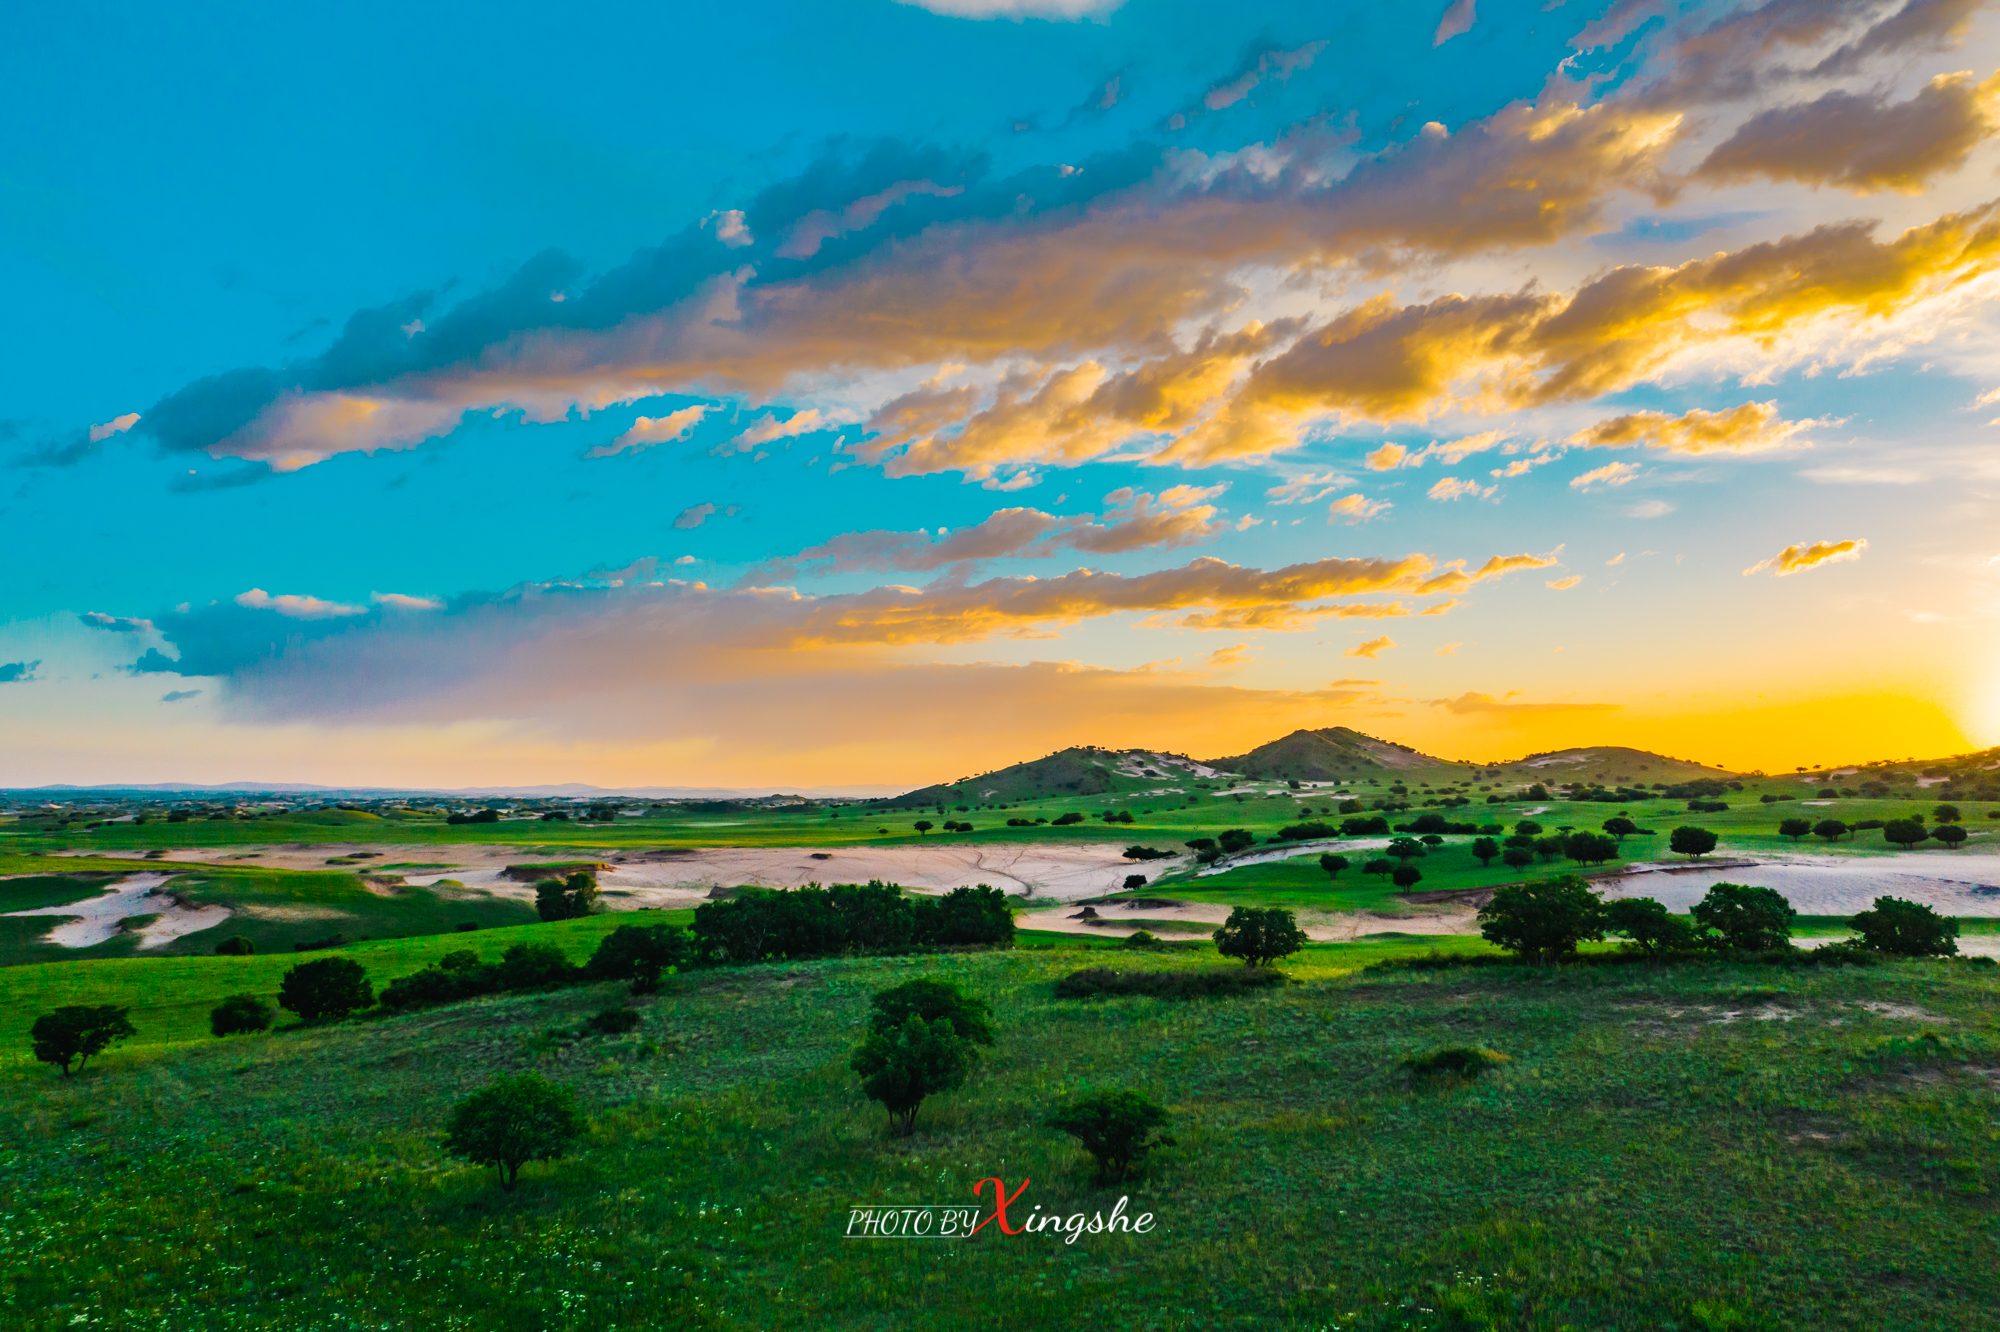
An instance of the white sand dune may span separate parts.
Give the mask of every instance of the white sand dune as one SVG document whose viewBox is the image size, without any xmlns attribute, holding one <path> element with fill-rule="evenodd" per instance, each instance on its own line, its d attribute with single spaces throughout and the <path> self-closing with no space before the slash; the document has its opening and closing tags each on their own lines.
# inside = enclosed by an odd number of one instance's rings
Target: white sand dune
<svg viewBox="0 0 2000 1332">
<path fill-rule="evenodd" d="M 2000 854 L 1939 851 L 1863 857 L 1806 854 L 1763 860 L 1753 866 L 1725 869 L 1706 868 L 1697 862 L 1632 866 L 1619 878 L 1597 881 L 1609 897 L 1653 897 L 1678 913 L 1687 911 L 1715 883 L 1724 881 L 1776 889 L 1803 915 L 1849 915 L 1868 908 L 1877 896 L 1893 896 L 1926 904 L 1949 916 L 2000 917 Z"/>
<path fill-rule="evenodd" d="M 231 916 L 227 906 L 187 907 L 156 891 L 170 876 L 163 873 L 137 873 L 108 885 L 96 895 L 74 903 L 10 913 L 13 917 L 46 916 L 64 918 L 43 940 L 65 948 L 88 948 L 108 941 L 118 933 L 122 921 L 132 917 L 152 915 L 159 917 L 137 931 L 141 950 L 156 949 L 179 937 L 218 925 Z"/>
</svg>

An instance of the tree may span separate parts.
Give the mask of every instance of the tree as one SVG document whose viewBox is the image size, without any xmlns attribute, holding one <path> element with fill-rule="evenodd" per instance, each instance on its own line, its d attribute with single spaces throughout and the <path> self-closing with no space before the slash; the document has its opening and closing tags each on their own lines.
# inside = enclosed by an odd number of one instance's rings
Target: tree
<svg viewBox="0 0 2000 1332">
<path fill-rule="evenodd" d="M 452 1112 L 444 1142 L 447 1153 L 480 1165 L 497 1166 L 504 1191 L 514 1190 L 521 1167 L 529 1161 L 558 1160 L 586 1128 L 575 1106 L 571 1089 L 531 1073 L 500 1079 L 456 1104 Z"/>
<path fill-rule="evenodd" d="M 246 995 L 236 995 L 227 998 L 211 1012 L 210 1022 L 212 1035 L 218 1038 L 236 1034 L 246 1034 L 264 1031 L 271 1027 L 274 1016 L 270 1007 L 257 997 Z"/>
<path fill-rule="evenodd" d="M 1525 819 L 1518 822 L 1515 826 L 1515 836 L 1532 837 L 1539 836 L 1544 830 L 1541 824 Z"/>
<path fill-rule="evenodd" d="M 1931 906 L 1885 896 L 1875 899 L 1870 910 L 1859 913 L 1848 922 L 1851 929 L 1862 936 L 1863 946 L 1875 951 L 1901 956 L 1950 956 L 1958 954 L 1957 937 L 1961 929 L 1958 920 L 1941 916 Z"/>
<path fill-rule="evenodd" d="M 1482 936 L 1495 945 L 1514 952 L 1530 963 L 1550 962 L 1573 955 L 1579 942 L 1603 938 L 1603 902 L 1584 880 L 1570 875 L 1553 880 L 1506 886 L 1496 889 L 1491 900 L 1478 913 Z"/>
<path fill-rule="evenodd" d="M 899 1028 L 912 1016 L 931 1022 L 946 1021 L 957 1034 L 973 1044 L 991 1046 L 996 1039 L 987 1002 L 967 993 L 951 982 L 935 977 L 924 977 L 875 993 L 871 1000 L 870 1031 L 879 1034 L 888 1034 Z"/>
<path fill-rule="evenodd" d="M 971 1070 L 975 1055 L 972 1044 L 958 1033 L 952 1020 L 943 1017 L 931 1023 L 913 1014 L 900 1026 L 884 1031 L 871 1031 L 851 1057 L 850 1066 L 861 1079 L 864 1094 L 884 1105 L 896 1136 L 908 1136 L 914 1132 L 914 1120 L 923 1099 L 961 1086 Z"/>
<path fill-rule="evenodd" d="M 1509 847 L 1501 855 L 1502 863 L 1511 868 L 1519 869 L 1534 864 L 1536 857 L 1531 847 Z"/>
<path fill-rule="evenodd" d="M 1955 849 L 1966 840 L 1969 835 L 1964 827 L 1957 824 L 1941 824 L 1931 833 L 1932 837 L 1946 845 L 1948 849 Z"/>
<path fill-rule="evenodd" d="M 921 837 L 929 832 L 935 825 L 927 820 L 919 820 L 912 825 Z M 1073 817 L 1065 816 L 1057 820 L 1058 825 L 1068 822 L 1081 822 L 1081 816 Z"/>
<path fill-rule="evenodd" d="M 1813 826 L 1810 820 L 1796 817 L 1782 820 L 1778 829 L 1779 834 L 1793 839 L 1796 845 L 1799 839 L 1813 831 Z"/>
<path fill-rule="evenodd" d="M 1961 812 L 1956 806 L 1949 804 L 1940 804 L 1933 810 L 1933 818 L 1940 824 L 1961 822 L 1962 818 Z"/>
<path fill-rule="evenodd" d="M 535 899 L 537 914 L 543 922 L 559 921 L 567 918 L 564 888 L 561 880 L 552 877 L 538 881 L 535 886 Z"/>
<path fill-rule="evenodd" d="M 1930 835 L 1921 823 L 1911 819 L 1888 820 L 1883 826 L 1883 833 L 1886 840 L 1906 850 L 1923 840 L 1927 840 Z"/>
<path fill-rule="evenodd" d="M 594 875 L 584 870 L 570 874 L 566 879 L 564 900 L 568 919 L 581 919 L 596 911 L 600 902 L 600 894 Z"/>
<path fill-rule="evenodd" d="M 1407 889 L 1420 882 L 1423 876 L 1421 871 L 1413 864 L 1406 862 L 1396 867 L 1391 876 L 1391 880 L 1398 888 Z"/>
<path fill-rule="evenodd" d="M 1386 854 L 1401 861 L 1405 861 L 1425 857 L 1427 853 L 1423 845 L 1414 838 L 1403 836 L 1392 839 L 1386 850 Z"/>
<path fill-rule="evenodd" d="M 1629 937 L 1649 955 L 1684 950 L 1694 943 L 1696 934 L 1689 922 L 1670 913 L 1662 903 L 1650 898 L 1622 898 L 1607 903 L 1604 917 L 1606 931 Z"/>
<path fill-rule="evenodd" d="M 366 1008 L 373 1002 L 373 991 L 364 969 L 357 963 L 348 958 L 328 957 L 294 966 L 282 977 L 278 998 L 279 1005 L 306 1022 L 343 1018 L 353 1011 Z"/>
<path fill-rule="evenodd" d="M 1849 832 L 1848 826 L 1842 821 L 1835 819 L 1825 819 L 1812 826 L 1812 833 L 1830 843 L 1834 842 Z"/>
<path fill-rule="evenodd" d="M 1774 889 L 1722 882 L 1714 884 L 1690 912 L 1698 924 L 1715 931 L 1724 947 L 1740 951 L 1760 952 L 1786 948 L 1789 943 L 1792 919 L 1797 914 L 1788 901 Z"/>
<path fill-rule="evenodd" d="M 1098 1164 L 1097 1183 L 1104 1184 L 1122 1181 L 1131 1165 L 1156 1147 L 1173 1144 L 1173 1138 L 1155 1134 L 1168 1123 L 1168 1112 L 1139 1093 L 1128 1091 L 1108 1091 L 1086 1094 L 1062 1105 L 1046 1126 L 1075 1136 Z"/>
<path fill-rule="evenodd" d="M 1560 835 L 1552 835 L 1535 839 L 1531 846 L 1534 852 L 1545 861 L 1552 861 L 1566 853 L 1566 838 Z"/>
<path fill-rule="evenodd" d="M 1255 836 L 1246 829 L 1234 828 L 1219 833 L 1218 844 L 1224 855 L 1234 854 L 1248 849 L 1255 844 Z"/>
<path fill-rule="evenodd" d="M 1669 844 L 1671 851 L 1692 857 L 1698 857 L 1713 851 L 1719 839 L 1715 832 L 1692 826 L 1684 826 L 1672 830 Z"/>
<path fill-rule="evenodd" d="M 1564 853 L 1579 863 L 1597 864 L 1616 858 L 1618 854 L 1618 843 L 1610 837 L 1582 831 L 1571 834 L 1564 842 Z"/>
<path fill-rule="evenodd" d="M 1634 821 L 1622 814 L 1603 821 L 1602 829 L 1617 839 L 1621 844 L 1625 836 L 1639 833 L 1640 829 Z"/>
<path fill-rule="evenodd" d="M 1375 858 L 1367 861 L 1363 866 L 1363 873 L 1386 878 L 1396 867 L 1396 862 L 1386 858 Z"/>
<path fill-rule="evenodd" d="M 73 1005 L 61 1007 L 36 1019 L 30 1031 L 33 1054 L 37 1061 L 56 1065 L 64 1077 L 70 1076 L 72 1062 L 80 1072 L 90 1058 L 114 1043 L 137 1034 L 128 1019 L 129 1008 L 109 1005 Z"/>
<path fill-rule="evenodd" d="M 1225 924 L 1213 934 L 1219 953 L 1226 957 L 1242 958 L 1247 966 L 1257 967 L 1295 953 L 1308 941 L 1308 937 L 1297 925 L 1294 913 L 1286 908 L 1234 907 Z"/>
<path fill-rule="evenodd" d="M 221 956 L 249 956 L 255 953 L 254 942 L 247 938 L 239 935 L 222 941 L 214 949 L 215 954 Z"/>
<path fill-rule="evenodd" d="M 1482 837 L 1473 841 L 1470 848 L 1472 853 L 1480 862 L 1483 867 L 1488 866 L 1492 860 L 1500 854 L 1499 844 L 1491 837 Z"/>
<path fill-rule="evenodd" d="M 1331 878 L 1337 879 L 1340 874 L 1351 866 L 1348 858 L 1332 853 L 1322 853 L 1318 861 L 1319 867 Z"/>
</svg>

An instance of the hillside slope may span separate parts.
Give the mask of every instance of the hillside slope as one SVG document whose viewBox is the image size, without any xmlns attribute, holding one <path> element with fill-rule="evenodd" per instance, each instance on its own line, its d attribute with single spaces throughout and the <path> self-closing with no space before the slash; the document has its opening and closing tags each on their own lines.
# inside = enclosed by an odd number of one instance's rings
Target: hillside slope
<svg viewBox="0 0 2000 1332">
<path fill-rule="evenodd" d="M 1473 765 L 1439 759 L 1403 745 L 1381 740 L 1342 726 L 1316 730 L 1299 730 L 1241 755 L 1208 760 L 1208 767 L 1258 778 L 1309 781 L 1363 780 L 1388 776 L 1405 778 L 1416 775 L 1468 773 Z"/>
<path fill-rule="evenodd" d="M 1160 790 L 1161 779 L 1197 779 L 1217 776 L 1213 768 L 1183 756 L 1143 750 L 1110 750 L 1084 746 L 1068 748 L 1038 759 L 951 782 L 934 784 L 881 802 L 885 807 L 918 807 L 935 804 L 1006 802 L 1050 797 L 1083 796 Z"/>
</svg>

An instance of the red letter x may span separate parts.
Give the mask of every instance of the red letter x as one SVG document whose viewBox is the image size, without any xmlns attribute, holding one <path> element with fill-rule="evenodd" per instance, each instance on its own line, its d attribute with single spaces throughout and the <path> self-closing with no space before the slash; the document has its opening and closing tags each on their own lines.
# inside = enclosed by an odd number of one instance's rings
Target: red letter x
<svg viewBox="0 0 2000 1332">
<path fill-rule="evenodd" d="M 994 1209 L 993 1214 L 975 1224 L 971 1233 L 975 1235 L 989 1223 L 997 1219 L 1003 1233 L 1011 1235 L 1022 1233 L 1008 1224 L 1005 1212 L 1006 1207 L 1020 1196 L 1031 1181 L 1024 1178 L 1023 1183 L 1011 1195 L 1006 1193 L 1004 1182 L 995 1176 L 976 1183 L 973 1191 L 976 1198 L 986 1184 L 994 1185 Z"/>
</svg>

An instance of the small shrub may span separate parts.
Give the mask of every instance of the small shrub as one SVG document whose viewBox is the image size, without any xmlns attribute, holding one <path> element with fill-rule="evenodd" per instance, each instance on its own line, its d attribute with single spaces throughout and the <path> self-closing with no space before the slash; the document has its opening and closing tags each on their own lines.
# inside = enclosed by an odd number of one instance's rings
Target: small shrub
<svg viewBox="0 0 2000 1332">
<path fill-rule="evenodd" d="M 280 981 L 278 1004 L 306 1022 L 339 1019 L 373 1004 L 373 989 L 361 965 L 347 958 L 326 958 L 293 966 Z"/>
<path fill-rule="evenodd" d="M 1453 1046 L 1439 1048 L 1401 1060 L 1401 1067 L 1416 1081 L 1439 1079 L 1469 1081 L 1489 1070 L 1512 1062 L 1509 1056 L 1492 1050 L 1478 1047 Z"/>
<path fill-rule="evenodd" d="M 476 968 L 479 964 L 479 955 L 471 949 L 460 949 L 445 954 L 436 964 L 439 968 L 448 972 L 460 972 Z"/>
<path fill-rule="evenodd" d="M 618 1035 L 632 1031 L 640 1025 L 641 1015 L 637 1010 L 622 1005 L 603 1008 L 584 1021 L 583 1029 L 586 1034 L 601 1035 Z"/>
<path fill-rule="evenodd" d="M 1148 930 L 1140 929 L 1125 937 L 1118 946 L 1124 948 L 1144 949 L 1158 946 L 1162 942 Z"/>
<path fill-rule="evenodd" d="M 248 937 L 236 936 L 220 942 L 214 949 L 215 955 L 226 956 L 248 956 L 256 953 L 254 944 Z"/>
<path fill-rule="evenodd" d="M 1048 1127 L 1073 1135 L 1096 1161 L 1098 1183 L 1115 1183 L 1124 1179 L 1132 1164 L 1159 1146 L 1172 1145 L 1174 1140 L 1158 1133 L 1169 1122 L 1168 1112 L 1139 1093 L 1122 1090 L 1091 1093 L 1064 1104 L 1047 1122 Z"/>
<path fill-rule="evenodd" d="M 274 1014 L 269 1006 L 255 996 L 238 995 L 227 998 L 211 1011 L 210 1022 L 212 1035 L 219 1038 L 237 1034 L 249 1034 L 268 1030 L 272 1025 Z"/>
<path fill-rule="evenodd" d="M 1075 999 L 1137 995 L 1169 999 L 1186 999 L 1235 995 L 1288 984 L 1282 973 L 1264 968 L 1208 968 L 1196 970 L 1119 972 L 1107 967 L 1090 967 L 1072 973 L 1055 982 L 1056 998 Z"/>
<path fill-rule="evenodd" d="M 901 1026 L 885 1031 L 872 1031 L 855 1050 L 849 1065 L 861 1079 L 864 1094 L 885 1106 L 896 1136 L 912 1135 L 915 1117 L 924 1099 L 963 1085 L 977 1057 L 970 1041 L 959 1035 L 951 1020 L 941 1018 L 931 1023 L 913 1014 Z"/>
<path fill-rule="evenodd" d="M 1908 957 L 1957 955 L 1957 937 L 1961 928 L 1957 920 L 1939 915 L 1931 906 L 1886 896 L 1875 898 L 1870 910 L 1859 913 L 1848 921 L 1850 928 L 1860 935 L 1863 946 L 1881 953 Z"/>
<path fill-rule="evenodd" d="M 585 1129 L 570 1089 L 531 1073 L 499 1080 L 455 1105 L 443 1144 L 450 1154 L 480 1164 L 497 1166 L 503 1189 L 513 1191 L 522 1165 L 530 1161 L 559 1159 Z"/>
<path fill-rule="evenodd" d="M 109 1005 L 75 1005 L 61 1007 L 36 1019 L 30 1033 L 35 1060 L 57 1066 L 64 1077 L 70 1076 L 73 1062 L 79 1072 L 91 1057 L 103 1051 L 113 1043 L 137 1034 L 128 1019 L 129 1008 Z"/>
</svg>

